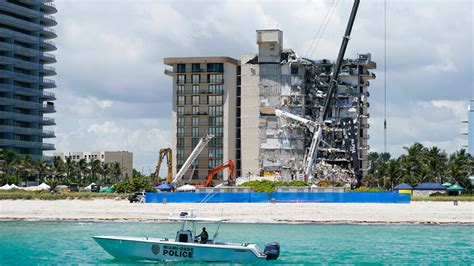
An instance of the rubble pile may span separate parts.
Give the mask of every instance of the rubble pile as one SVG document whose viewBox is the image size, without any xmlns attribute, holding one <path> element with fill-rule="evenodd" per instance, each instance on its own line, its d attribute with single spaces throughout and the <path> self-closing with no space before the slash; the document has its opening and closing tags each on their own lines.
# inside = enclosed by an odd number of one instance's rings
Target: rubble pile
<svg viewBox="0 0 474 266">
<path fill-rule="evenodd" d="M 323 161 L 316 164 L 316 173 L 315 184 L 323 181 L 336 182 L 336 183 L 341 182 L 348 184 L 355 182 L 354 173 L 349 169 L 341 167 L 337 165 L 327 163 Z"/>
</svg>

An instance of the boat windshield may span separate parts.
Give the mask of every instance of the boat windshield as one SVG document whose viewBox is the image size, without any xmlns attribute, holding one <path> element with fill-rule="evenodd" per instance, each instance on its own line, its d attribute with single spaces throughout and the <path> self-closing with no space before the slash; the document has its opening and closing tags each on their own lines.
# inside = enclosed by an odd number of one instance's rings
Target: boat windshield
<svg viewBox="0 0 474 266">
<path fill-rule="evenodd" d="M 201 233 L 204 229 L 205 228 L 208 233 L 209 239 L 208 237 L 208 241 L 214 242 L 217 238 L 220 227 L 222 220 L 214 219 L 208 219 L 184 218 L 182 219 L 177 219 L 181 221 L 182 221 L 180 231 L 183 231 L 188 230 L 192 232 L 195 237 L 201 234 Z"/>
</svg>

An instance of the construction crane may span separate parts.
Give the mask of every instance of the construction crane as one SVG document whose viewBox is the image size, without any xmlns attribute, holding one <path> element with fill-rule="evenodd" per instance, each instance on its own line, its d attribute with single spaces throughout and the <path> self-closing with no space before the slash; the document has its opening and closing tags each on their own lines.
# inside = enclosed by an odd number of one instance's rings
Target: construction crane
<svg viewBox="0 0 474 266">
<path fill-rule="evenodd" d="M 235 185 L 235 167 L 234 162 L 233 160 L 229 160 L 229 161 L 223 164 L 217 166 L 211 170 L 206 179 L 204 186 L 207 187 L 211 187 L 213 178 L 216 174 L 225 169 L 228 168 L 230 169 L 230 172 L 228 180 L 229 185 Z"/>
<path fill-rule="evenodd" d="M 172 185 L 177 183 L 181 180 L 185 173 L 196 159 L 202 151 L 207 144 L 208 144 L 213 137 L 215 136 L 211 134 L 207 134 L 207 135 L 201 138 L 199 142 L 195 147 L 180 169 L 177 174 L 172 181 Z"/>
<path fill-rule="evenodd" d="M 173 159 L 172 153 L 172 149 L 170 148 L 163 148 L 159 150 L 159 155 L 156 167 L 155 176 L 154 174 L 155 178 L 153 182 L 155 186 L 156 185 L 158 184 L 158 178 L 160 171 L 161 165 L 164 159 L 166 158 L 167 162 L 168 172 L 166 178 L 168 184 L 172 181 L 172 157 Z"/>
<path fill-rule="evenodd" d="M 327 95 L 323 106 L 322 115 L 320 115 L 318 122 L 311 121 L 295 115 L 278 110 L 275 111 L 275 114 L 287 118 L 293 119 L 313 128 L 313 136 L 311 144 L 305 159 L 304 168 L 304 175 L 308 182 L 312 184 L 314 177 L 314 167 L 317 161 L 317 150 L 319 147 L 322 137 L 322 126 L 323 126 L 328 114 L 331 101 L 335 92 L 336 86 L 342 63 L 347 47 L 354 22 L 360 2 L 360 0 L 355 0 L 352 9 L 346 29 L 339 51 L 329 84 Z"/>
</svg>

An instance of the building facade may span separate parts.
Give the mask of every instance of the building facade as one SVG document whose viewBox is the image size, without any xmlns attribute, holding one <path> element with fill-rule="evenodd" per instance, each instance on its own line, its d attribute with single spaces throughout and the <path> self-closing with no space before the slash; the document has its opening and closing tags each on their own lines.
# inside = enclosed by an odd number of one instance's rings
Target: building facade
<svg viewBox="0 0 474 266">
<path fill-rule="evenodd" d="M 57 24 L 52 14 L 57 12 L 52 0 L 2 0 L 0 4 L 0 148 L 11 150 L 21 155 L 27 155 L 34 159 L 40 159 L 44 150 L 54 150 L 54 145 L 42 141 L 55 136 L 54 132 L 44 127 L 55 125 L 54 119 L 43 116 L 55 112 L 54 104 L 55 94 L 47 91 L 56 87 L 55 82 L 47 77 L 56 75 L 55 69 L 48 65 L 56 62 L 55 56 L 49 52 L 56 50 L 56 46 L 51 40 L 57 36 L 52 27 Z"/>
<path fill-rule="evenodd" d="M 468 151 L 473 157 L 474 155 L 474 100 L 470 100 L 468 108 Z"/>
<path fill-rule="evenodd" d="M 204 149 L 190 168 L 186 171 L 183 179 L 192 184 L 202 184 L 211 169 L 230 160 L 235 160 L 236 148 L 236 94 L 238 61 L 229 57 L 173 57 L 164 59 L 164 63 L 172 68 L 164 72 L 172 78 L 173 90 L 172 120 L 173 126 L 173 151 L 175 152 L 173 160 L 173 173 L 177 173 L 201 138 L 207 134 L 211 134 L 215 136 Z M 228 176 L 228 169 L 216 175 L 216 178 L 226 180 Z"/>
<path fill-rule="evenodd" d="M 71 158 L 73 161 L 77 162 L 81 160 L 85 160 L 88 164 L 89 163 L 95 160 L 108 164 L 111 164 L 117 162 L 120 164 L 122 171 L 123 178 L 133 177 L 133 153 L 126 151 L 104 151 L 100 152 L 99 151 L 95 152 L 77 152 L 57 153 L 53 153 L 53 156 L 60 159 L 65 162 L 67 158 Z"/>
</svg>

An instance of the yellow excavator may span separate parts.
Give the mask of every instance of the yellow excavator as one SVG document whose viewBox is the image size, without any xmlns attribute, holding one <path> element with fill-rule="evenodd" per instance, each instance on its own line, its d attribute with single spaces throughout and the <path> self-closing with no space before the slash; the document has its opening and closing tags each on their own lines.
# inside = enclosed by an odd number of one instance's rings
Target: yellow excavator
<svg viewBox="0 0 474 266">
<path fill-rule="evenodd" d="M 157 162 L 154 181 L 153 180 L 154 185 L 158 185 L 159 181 L 159 176 L 161 165 L 164 159 L 165 157 L 167 161 L 168 170 L 166 178 L 168 185 L 172 182 L 173 177 L 172 176 L 172 162 L 173 158 L 172 153 L 172 149 L 170 148 L 161 148 L 159 152 L 158 162 Z"/>
</svg>

